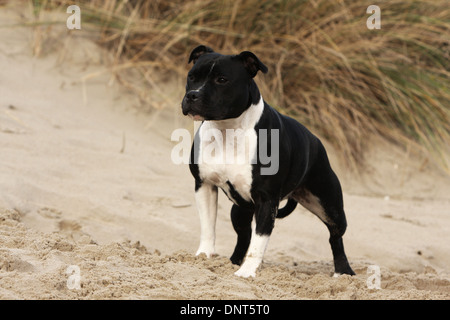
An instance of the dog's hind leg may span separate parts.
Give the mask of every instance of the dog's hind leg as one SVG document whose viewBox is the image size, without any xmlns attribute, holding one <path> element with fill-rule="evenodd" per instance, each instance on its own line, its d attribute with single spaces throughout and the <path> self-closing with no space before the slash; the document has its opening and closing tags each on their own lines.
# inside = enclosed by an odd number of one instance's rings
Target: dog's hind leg
<svg viewBox="0 0 450 320">
<path fill-rule="evenodd" d="M 330 204 L 320 198 L 320 195 L 316 195 L 305 189 L 296 191 L 296 199 L 300 204 L 320 218 L 325 224 L 330 232 L 330 236 L 329 240 L 332 250 L 335 268 L 335 274 L 346 274 L 355 275 L 349 264 L 345 253 L 342 238 L 347 226 L 344 210 L 339 204 Z"/>
<path fill-rule="evenodd" d="M 345 252 L 342 238 L 346 230 L 347 224 L 343 204 L 342 190 L 338 179 L 329 164 L 325 151 L 322 146 L 318 159 L 312 168 L 304 182 L 294 193 L 293 197 L 303 206 L 320 218 L 325 224 L 330 232 L 330 236 L 329 240 L 332 250 L 335 268 L 335 274 L 346 274 L 355 275 L 348 262 Z"/>
</svg>

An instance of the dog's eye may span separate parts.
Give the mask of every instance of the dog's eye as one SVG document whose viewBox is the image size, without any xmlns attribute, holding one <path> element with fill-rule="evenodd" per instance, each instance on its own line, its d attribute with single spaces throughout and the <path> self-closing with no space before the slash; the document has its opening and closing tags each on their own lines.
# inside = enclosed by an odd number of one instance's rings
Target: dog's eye
<svg viewBox="0 0 450 320">
<path fill-rule="evenodd" d="M 190 81 L 194 81 L 195 80 L 195 76 L 192 74 L 188 74 L 188 78 Z"/>
<path fill-rule="evenodd" d="M 224 78 L 226 77 L 220 76 L 216 78 L 216 83 L 220 84 L 224 84 L 228 82 L 228 79 Z"/>
</svg>

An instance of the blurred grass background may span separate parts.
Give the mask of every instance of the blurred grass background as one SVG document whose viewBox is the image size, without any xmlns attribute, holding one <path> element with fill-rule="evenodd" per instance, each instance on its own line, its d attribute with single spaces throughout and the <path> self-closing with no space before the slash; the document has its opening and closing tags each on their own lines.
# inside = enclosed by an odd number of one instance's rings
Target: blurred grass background
<svg viewBox="0 0 450 320">
<path fill-rule="evenodd" d="M 375 135 L 406 148 L 412 148 L 430 156 L 449 172 L 448 153 L 450 144 L 450 44 L 450 6 L 448 0 L 335 1 L 325 0 L 299 0 L 295 1 L 267 0 L 225 0 L 221 1 L 201 0 L 192 1 L 170 0 L 131 0 L 89 1 L 29 0 L 36 19 L 31 26 L 46 24 L 40 17 L 42 10 L 64 10 L 73 3 L 81 7 L 82 30 L 99 32 L 98 43 L 113 52 L 116 70 L 124 71 L 132 69 L 135 75 L 151 86 L 154 79 L 150 75 L 168 76 L 184 79 L 189 68 L 187 61 L 190 50 L 202 43 L 222 53 L 233 54 L 246 50 L 253 51 L 269 68 L 268 76 L 258 75 L 257 80 L 266 101 L 280 111 L 294 117 L 332 143 L 352 168 L 357 168 L 362 159 L 369 138 Z M 366 27 L 367 7 L 373 3 L 381 8 L 381 30 L 370 30 Z M 146 101 L 152 100 L 137 86 L 135 91 Z"/>
</svg>

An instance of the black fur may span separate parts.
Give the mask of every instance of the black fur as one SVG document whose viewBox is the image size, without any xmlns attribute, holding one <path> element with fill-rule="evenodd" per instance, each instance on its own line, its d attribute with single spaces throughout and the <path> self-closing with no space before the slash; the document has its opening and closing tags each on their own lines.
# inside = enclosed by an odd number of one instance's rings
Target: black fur
<svg viewBox="0 0 450 320">
<path fill-rule="evenodd" d="M 231 259 L 234 264 L 241 264 L 248 249 L 251 238 L 251 222 L 254 216 L 256 223 L 256 233 L 262 235 L 270 235 L 274 226 L 275 219 L 285 217 L 291 213 L 299 202 L 306 207 L 311 199 L 316 199 L 324 212 L 314 212 L 326 225 L 330 233 L 329 240 L 333 255 L 336 273 L 354 274 L 347 260 L 344 250 L 342 238 L 347 226 L 343 205 L 341 186 L 337 177 L 331 167 L 325 149 L 319 139 L 300 123 L 289 117 L 281 114 L 264 102 L 264 110 L 254 129 L 258 133 L 260 129 L 266 129 L 269 134 L 273 128 L 279 131 L 279 169 L 275 175 L 261 175 L 261 168 L 270 165 L 264 165 L 259 158 L 253 166 L 251 192 L 252 201 L 245 201 L 229 181 L 229 192 L 235 203 L 231 211 L 231 220 L 237 235 L 237 243 Z M 250 105 L 258 103 L 261 95 L 253 79 L 258 71 L 267 72 L 267 68 L 253 53 L 245 51 L 238 55 L 226 56 L 216 53 L 206 46 L 198 46 L 190 55 L 189 61 L 194 61 L 194 65 L 189 73 L 186 88 L 187 93 L 182 104 L 183 114 L 201 115 L 206 120 L 221 120 L 235 118 L 242 114 Z M 198 145 L 194 143 L 191 154 L 190 170 L 195 180 L 196 192 L 204 183 L 200 177 L 196 157 Z M 284 208 L 278 209 L 280 201 L 287 198 L 288 202 Z M 258 149 L 260 145 L 260 138 L 258 134 Z M 272 152 L 269 144 L 268 153 Z"/>
</svg>

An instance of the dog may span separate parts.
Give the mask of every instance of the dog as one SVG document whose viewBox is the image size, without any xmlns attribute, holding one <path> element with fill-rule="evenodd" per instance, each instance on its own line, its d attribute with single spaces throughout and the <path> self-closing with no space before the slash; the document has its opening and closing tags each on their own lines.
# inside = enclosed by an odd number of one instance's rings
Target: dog
<svg viewBox="0 0 450 320">
<path fill-rule="evenodd" d="M 181 104 L 183 113 L 202 123 L 196 133 L 191 151 L 189 167 L 195 181 L 195 198 L 200 220 L 200 244 L 196 254 L 205 254 L 209 257 L 215 255 L 215 229 L 217 210 L 218 188 L 222 189 L 232 202 L 231 219 L 233 227 L 237 234 L 237 243 L 230 259 L 232 263 L 240 266 L 235 275 L 246 278 L 255 276 L 263 258 L 276 218 L 283 218 L 290 214 L 299 203 L 318 217 L 328 228 L 336 275 L 343 274 L 355 275 L 346 257 L 342 238 L 347 226 L 340 183 L 329 162 L 326 151 L 320 140 L 299 122 L 278 112 L 264 101 L 254 79 L 259 71 L 267 73 L 268 69 L 253 52 L 244 51 L 236 55 L 223 55 L 215 52 L 207 46 L 200 45 L 191 52 L 188 63 L 194 63 L 187 77 L 186 92 Z M 223 152 L 211 151 L 211 145 L 218 147 L 232 145 L 237 140 L 245 152 L 232 152 L 226 160 Z M 262 149 L 271 154 L 273 162 L 269 164 L 261 154 Z M 286 205 L 279 209 L 279 204 L 283 199 L 287 199 Z M 210 161 L 201 161 L 207 154 Z M 236 151 L 236 146 L 232 146 L 230 151 Z"/>
</svg>

